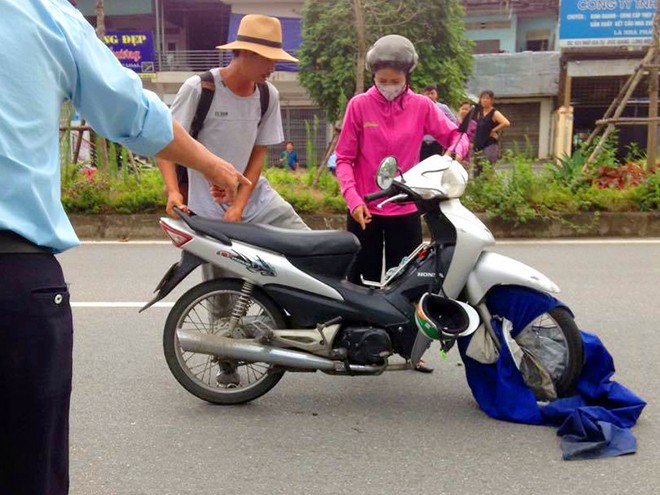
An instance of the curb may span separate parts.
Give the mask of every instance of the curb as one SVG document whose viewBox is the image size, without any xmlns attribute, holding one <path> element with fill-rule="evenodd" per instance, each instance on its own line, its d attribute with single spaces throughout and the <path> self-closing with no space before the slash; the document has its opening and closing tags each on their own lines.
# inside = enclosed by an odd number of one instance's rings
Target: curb
<svg viewBox="0 0 660 495">
<path fill-rule="evenodd" d="M 513 239 L 534 238 L 550 239 L 555 238 L 604 237 L 660 237 L 660 211 L 650 212 L 620 213 L 602 212 L 568 215 L 554 221 L 531 221 L 524 224 L 516 225 L 498 218 L 488 219 L 482 214 L 477 215 L 488 227 L 496 238 L 509 238 Z M 166 239 L 159 225 L 160 214 L 108 215 L 87 215 L 73 214 L 69 217 L 80 239 L 95 240 Z M 344 230 L 346 215 L 304 215 L 300 216 L 313 230 L 330 229 Z"/>
</svg>

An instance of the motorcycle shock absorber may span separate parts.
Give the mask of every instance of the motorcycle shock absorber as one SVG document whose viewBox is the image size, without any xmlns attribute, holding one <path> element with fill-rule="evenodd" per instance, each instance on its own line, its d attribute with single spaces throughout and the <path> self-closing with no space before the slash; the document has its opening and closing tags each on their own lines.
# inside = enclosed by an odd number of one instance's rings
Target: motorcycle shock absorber
<svg viewBox="0 0 660 495">
<path fill-rule="evenodd" d="M 228 334 L 232 336 L 239 322 L 244 316 L 251 303 L 251 296 L 255 285 L 251 282 L 246 280 L 243 284 L 239 298 L 232 311 L 229 323 Z"/>
</svg>

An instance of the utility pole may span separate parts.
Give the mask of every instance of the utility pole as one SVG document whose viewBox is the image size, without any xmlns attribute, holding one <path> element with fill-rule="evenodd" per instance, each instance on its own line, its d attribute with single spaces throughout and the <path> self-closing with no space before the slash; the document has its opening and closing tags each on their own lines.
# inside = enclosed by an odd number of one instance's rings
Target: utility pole
<svg viewBox="0 0 660 495">
<path fill-rule="evenodd" d="M 362 6 L 362 0 L 353 0 L 355 19 L 355 23 L 358 49 L 356 65 L 356 84 L 355 95 L 364 92 L 364 87 L 365 83 L 364 78 L 365 69 L 366 47 L 364 14 Z"/>
<path fill-rule="evenodd" d="M 96 0 L 95 4 L 96 24 L 96 35 L 102 42 L 106 32 L 105 25 L 105 21 L 104 0 Z"/>
<path fill-rule="evenodd" d="M 96 25 L 96 35 L 103 43 L 106 32 L 105 25 L 105 19 L 104 0 L 96 0 L 95 3 Z M 106 139 L 99 135 L 99 149 L 95 150 L 100 154 L 100 164 L 103 170 L 107 171 L 109 161 L 108 160 L 108 148 Z M 90 132 L 91 143 L 94 143 L 93 132 Z"/>
<path fill-rule="evenodd" d="M 655 46 L 656 57 L 649 68 L 649 100 L 647 146 L 647 170 L 650 172 L 657 162 L 657 151 L 658 143 L 657 139 L 658 129 L 658 83 L 660 56 L 660 16 L 660 0 L 657 0 L 656 13 L 654 20 L 652 44 Z"/>
</svg>

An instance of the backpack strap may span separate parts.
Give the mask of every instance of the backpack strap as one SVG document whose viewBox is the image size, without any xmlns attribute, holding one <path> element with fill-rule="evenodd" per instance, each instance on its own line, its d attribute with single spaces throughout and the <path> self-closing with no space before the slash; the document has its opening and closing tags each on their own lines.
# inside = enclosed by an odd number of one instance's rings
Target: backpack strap
<svg viewBox="0 0 660 495">
<path fill-rule="evenodd" d="M 261 117 L 258 125 L 261 125 L 262 120 L 268 109 L 270 100 L 270 91 L 267 83 L 258 83 L 257 85 L 259 92 L 260 103 L 261 109 Z"/>
<path fill-rule="evenodd" d="M 202 128 L 214 96 L 215 90 L 215 80 L 213 75 L 209 70 L 200 75 L 201 81 L 201 93 L 196 110 L 190 129 L 190 135 L 196 140 Z M 187 168 L 177 164 L 176 169 L 179 188 L 187 202 L 187 193 L 188 181 Z"/>
<path fill-rule="evenodd" d="M 196 140 L 202 128 L 214 96 L 215 90 L 215 82 L 213 74 L 209 71 L 207 71 L 200 75 L 202 89 L 196 112 L 191 124 L 190 135 Z"/>
</svg>

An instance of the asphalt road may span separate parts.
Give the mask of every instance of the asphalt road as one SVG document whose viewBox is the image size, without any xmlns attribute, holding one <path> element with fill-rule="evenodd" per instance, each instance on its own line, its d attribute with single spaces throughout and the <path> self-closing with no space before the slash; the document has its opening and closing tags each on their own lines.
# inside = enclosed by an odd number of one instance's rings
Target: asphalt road
<svg viewBox="0 0 660 495">
<path fill-rule="evenodd" d="M 413 372 L 387 373 L 380 377 L 332 377 L 322 374 L 289 374 L 268 394 L 249 405 L 232 407 L 211 406 L 184 391 L 169 373 L 162 354 L 161 334 L 168 308 L 154 308 L 139 316 L 135 307 L 99 307 L 106 302 L 134 303 L 148 300 L 153 289 L 168 266 L 178 258 L 178 251 L 169 245 L 113 244 L 88 244 L 59 256 L 71 287 L 75 324 L 74 389 L 71 412 L 71 493 L 75 495 L 122 494 L 402 494 L 655 494 L 659 491 L 660 415 L 656 406 L 660 398 L 660 306 L 657 301 L 660 276 L 660 239 L 642 242 L 547 243 L 502 243 L 495 250 L 538 268 L 562 287 L 562 297 L 575 312 L 580 328 L 599 334 L 613 355 L 618 369 L 615 378 L 650 402 L 634 431 L 639 443 L 637 455 L 604 460 L 563 462 L 555 429 L 513 424 L 492 420 L 479 410 L 467 386 L 456 350 L 441 361 L 434 346 L 428 357 L 437 370 L 431 376 Z M 199 275 L 193 274 L 186 288 L 197 282 Z M 182 289 L 167 299 L 173 302 Z"/>
</svg>

